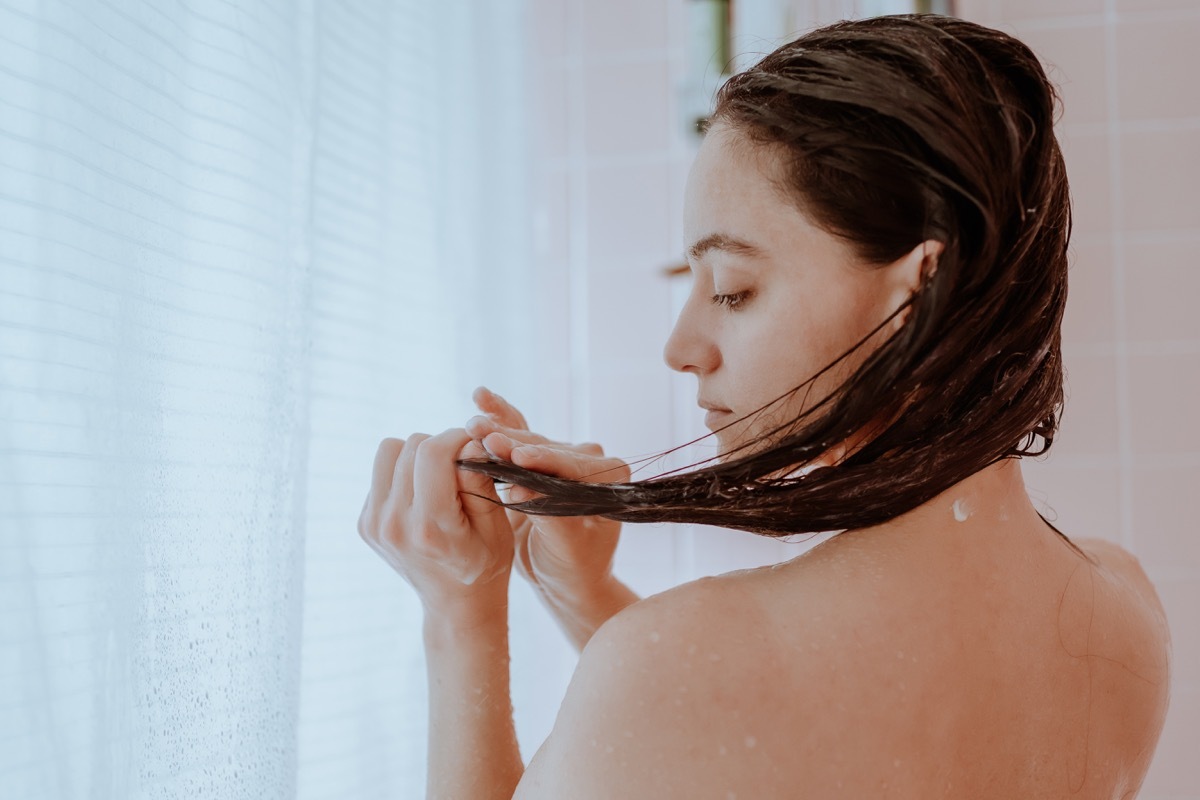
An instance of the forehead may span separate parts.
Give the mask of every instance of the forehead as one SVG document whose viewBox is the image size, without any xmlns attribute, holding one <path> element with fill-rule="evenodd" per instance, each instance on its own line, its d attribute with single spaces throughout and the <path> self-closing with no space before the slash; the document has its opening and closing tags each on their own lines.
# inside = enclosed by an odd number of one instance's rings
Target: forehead
<svg viewBox="0 0 1200 800">
<path fill-rule="evenodd" d="M 785 172 L 784 160 L 777 150 L 753 144 L 725 125 L 715 125 L 705 137 L 690 170 L 685 190 L 683 216 L 684 245 L 691 250 L 697 244 L 720 235 L 755 244 L 768 255 L 812 245 L 820 233 L 788 198 L 781 187 Z"/>
<path fill-rule="evenodd" d="M 778 194 L 771 180 L 782 175 L 781 157 L 772 150 L 752 143 L 726 125 L 715 125 L 704 138 L 689 172 L 685 200 L 698 201 L 727 201 L 733 197 L 743 198 L 748 195 Z"/>
</svg>

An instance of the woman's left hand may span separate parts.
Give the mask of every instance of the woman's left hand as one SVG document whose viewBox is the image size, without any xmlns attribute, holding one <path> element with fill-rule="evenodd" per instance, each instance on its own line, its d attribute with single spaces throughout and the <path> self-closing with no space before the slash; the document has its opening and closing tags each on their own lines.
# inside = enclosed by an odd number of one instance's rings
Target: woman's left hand
<svg viewBox="0 0 1200 800">
<path fill-rule="evenodd" d="M 455 459 L 489 456 L 463 428 L 452 428 L 434 437 L 416 432 L 407 439 L 384 438 L 376 453 L 371 487 L 358 522 L 359 536 L 414 587 L 428 613 L 470 615 L 507 601 L 514 551 L 514 536 L 504 507 L 467 493 L 471 492 L 500 501 L 490 476 L 458 468 Z"/>
</svg>

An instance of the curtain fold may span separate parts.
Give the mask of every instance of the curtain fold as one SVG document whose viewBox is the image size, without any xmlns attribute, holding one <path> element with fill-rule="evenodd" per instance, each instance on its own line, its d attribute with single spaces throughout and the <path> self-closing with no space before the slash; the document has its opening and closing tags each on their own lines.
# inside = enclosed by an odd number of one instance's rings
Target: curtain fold
<svg viewBox="0 0 1200 800">
<path fill-rule="evenodd" d="M 523 355 L 532 340 L 530 315 L 512 312 L 529 292 L 528 210 L 524 183 L 523 8 L 519 2 L 320 0 L 163 4 L 116 0 L 0 0 L 0 787 L 11 798 L 420 797 L 424 787 L 426 691 L 417 602 L 409 587 L 362 543 L 355 530 L 379 439 L 460 426 L 472 412 L 470 389 L 484 382 L 538 410 Z"/>
</svg>

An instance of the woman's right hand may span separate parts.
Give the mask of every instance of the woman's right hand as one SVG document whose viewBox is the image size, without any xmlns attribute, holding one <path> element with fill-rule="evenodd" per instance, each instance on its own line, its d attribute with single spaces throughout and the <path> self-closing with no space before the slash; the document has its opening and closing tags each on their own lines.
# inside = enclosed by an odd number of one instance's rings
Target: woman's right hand
<svg viewBox="0 0 1200 800">
<path fill-rule="evenodd" d="M 614 558 L 622 522 L 597 516 L 565 517 L 530 515 L 507 508 L 515 539 L 515 564 L 518 570 L 552 605 L 570 604 L 611 578 Z M 628 464 L 619 459 L 605 457 L 601 446 L 591 442 L 574 445 L 559 442 L 531 432 L 523 415 L 505 400 L 484 387 L 478 387 L 473 394 L 473 400 L 486 416 L 473 417 L 465 426 L 466 431 L 495 456 L 534 471 L 571 479 L 600 483 L 629 481 L 631 474 Z M 508 489 L 507 502 L 523 502 L 540 495 L 535 491 L 515 485 Z"/>
</svg>

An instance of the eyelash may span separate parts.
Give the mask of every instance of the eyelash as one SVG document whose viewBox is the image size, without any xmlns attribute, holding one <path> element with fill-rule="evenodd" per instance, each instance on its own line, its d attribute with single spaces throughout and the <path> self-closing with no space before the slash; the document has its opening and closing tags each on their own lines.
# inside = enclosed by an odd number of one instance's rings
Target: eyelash
<svg viewBox="0 0 1200 800">
<path fill-rule="evenodd" d="M 749 291 L 744 291 L 733 294 L 714 294 L 711 299 L 714 304 L 722 305 L 726 305 L 731 311 L 735 311 L 741 308 L 750 293 Z"/>
</svg>

